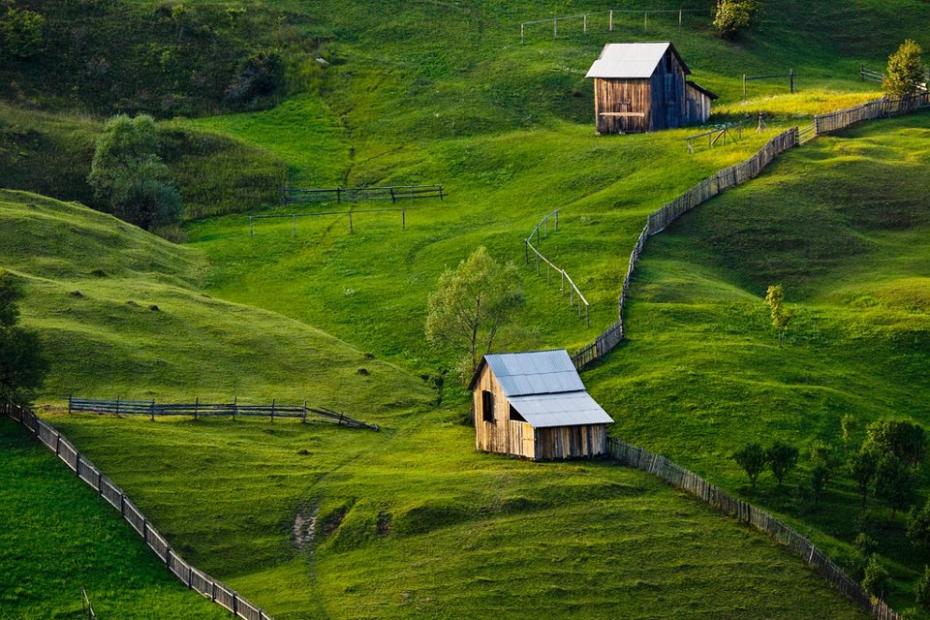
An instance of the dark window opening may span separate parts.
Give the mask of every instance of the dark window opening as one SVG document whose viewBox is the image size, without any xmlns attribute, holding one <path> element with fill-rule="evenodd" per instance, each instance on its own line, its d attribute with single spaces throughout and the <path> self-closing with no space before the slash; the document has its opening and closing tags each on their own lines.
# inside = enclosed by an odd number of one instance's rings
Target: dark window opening
<svg viewBox="0 0 930 620">
<path fill-rule="evenodd" d="M 484 422 L 494 422 L 494 396 L 492 392 L 487 390 L 482 390 L 482 414 Z"/>
<path fill-rule="evenodd" d="M 509 411 L 511 420 L 516 421 L 522 422 L 526 422 L 525 418 L 511 405 Z"/>
</svg>

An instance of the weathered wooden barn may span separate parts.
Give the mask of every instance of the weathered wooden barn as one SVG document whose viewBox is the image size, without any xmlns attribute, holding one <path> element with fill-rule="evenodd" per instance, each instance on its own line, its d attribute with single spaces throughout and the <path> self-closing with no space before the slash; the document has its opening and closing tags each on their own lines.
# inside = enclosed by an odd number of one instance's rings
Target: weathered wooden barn
<svg viewBox="0 0 930 620">
<path fill-rule="evenodd" d="M 686 79 L 691 72 L 671 42 L 656 43 L 617 43 L 605 45 L 598 59 L 593 63 L 586 76 L 593 79 L 596 125 L 598 134 L 635 133 L 674 128 L 707 122 L 711 112 L 711 103 L 718 96 Z"/>
<path fill-rule="evenodd" d="M 614 421 L 586 391 L 570 357 L 565 350 L 523 353 L 486 355 L 478 366 L 470 386 L 473 392 L 473 409 L 477 449 L 481 451 L 508 454 L 534 460 L 546 460 L 593 457 L 607 453 L 607 425 Z"/>
</svg>

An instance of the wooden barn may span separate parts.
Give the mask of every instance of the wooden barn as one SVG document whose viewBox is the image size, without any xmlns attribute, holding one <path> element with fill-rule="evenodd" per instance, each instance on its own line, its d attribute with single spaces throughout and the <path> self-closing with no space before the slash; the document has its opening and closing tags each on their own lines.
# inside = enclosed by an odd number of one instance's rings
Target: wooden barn
<svg viewBox="0 0 930 620">
<path fill-rule="evenodd" d="M 596 125 L 598 134 L 636 133 L 675 128 L 707 122 L 711 112 L 711 103 L 717 96 L 687 79 L 691 71 L 671 42 L 656 43 L 618 43 L 605 45 L 598 59 L 593 63 L 586 76 L 593 79 Z"/>
<path fill-rule="evenodd" d="M 570 357 L 565 350 L 523 353 L 486 355 L 478 366 L 470 386 L 473 392 L 473 411 L 476 434 L 476 448 L 481 451 L 508 454 L 534 460 L 546 460 L 593 457 L 607 453 L 607 425 L 614 422 L 586 391 Z"/>
</svg>

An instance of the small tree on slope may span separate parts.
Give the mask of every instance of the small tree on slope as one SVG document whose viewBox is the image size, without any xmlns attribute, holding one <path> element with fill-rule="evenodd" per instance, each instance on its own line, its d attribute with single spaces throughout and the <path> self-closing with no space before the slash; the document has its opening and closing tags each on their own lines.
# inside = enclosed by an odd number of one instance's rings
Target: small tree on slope
<svg viewBox="0 0 930 620">
<path fill-rule="evenodd" d="M 168 169 L 157 154 L 158 143 L 155 122 L 150 116 L 142 115 L 132 118 L 120 114 L 107 122 L 103 132 L 99 135 L 88 181 L 98 199 L 107 204 L 114 215 L 139 227 L 150 230 L 177 222 L 181 211 L 181 200 L 180 195 L 169 179 Z"/>
<path fill-rule="evenodd" d="M 897 97 L 905 97 L 914 95 L 925 82 L 925 68 L 922 61 L 922 47 L 912 40 L 908 39 L 903 42 L 897 51 L 890 56 L 886 73 L 883 83 L 883 88 L 887 94 Z"/>
<path fill-rule="evenodd" d="M 429 297 L 426 327 L 426 338 L 434 346 L 467 352 L 461 372 L 463 380 L 467 380 L 478 364 L 479 350 L 490 352 L 499 330 L 524 303 L 524 299 L 517 269 L 512 263 L 501 264 L 494 260 L 482 245 L 454 270 L 447 269 L 440 277 L 437 291 Z"/>
<path fill-rule="evenodd" d="M 29 404 L 36 390 L 40 387 L 48 370 L 48 365 L 41 352 L 41 345 L 37 335 L 18 326 L 19 310 L 16 303 L 21 297 L 21 290 L 10 273 L 0 269 L 0 403 Z"/>
<path fill-rule="evenodd" d="M 733 457 L 736 462 L 746 473 L 750 480 L 753 490 L 756 484 L 756 480 L 765 467 L 766 463 L 766 454 L 762 446 L 756 443 L 748 443 L 734 453 Z"/>
</svg>

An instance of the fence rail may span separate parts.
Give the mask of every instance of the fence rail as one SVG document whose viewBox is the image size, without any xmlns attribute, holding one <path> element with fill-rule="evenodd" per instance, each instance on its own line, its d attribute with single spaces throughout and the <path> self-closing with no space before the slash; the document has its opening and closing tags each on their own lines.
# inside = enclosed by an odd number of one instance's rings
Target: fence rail
<svg viewBox="0 0 930 620">
<path fill-rule="evenodd" d="M 591 30 L 597 29 L 595 22 L 605 25 L 608 32 L 613 32 L 617 23 L 616 18 L 623 16 L 631 16 L 637 18 L 641 15 L 644 32 L 648 29 L 650 16 L 663 15 L 676 17 L 679 30 L 683 27 L 685 15 L 697 13 L 708 14 L 706 9 L 692 9 L 678 8 L 676 9 L 609 9 L 605 14 L 604 12 L 554 16 L 550 18 L 528 20 L 520 23 L 520 42 L 524 45 L 527 32 L 527 27 L 544 24 L 550 26 L 553 38 L 558 38 L 560 23 L 564 27 L 565 22 L 574 22 L 577 29 L 577 23 L 581 22 L 581 33 L 586 34 Z"/>
<path fill-rule="evenodd" d="M 223 416 L 232 417 L 269 417 L 273 422 L 275 418 L 297 418 L 306 424 L 307 416 L 311 415 L 336 422 L 340 425 L 379 431 L 380 426 L 363 422 L 327 408 L 309 406 L 305 403 L 301 405 L 282 405 L 273 400 L 270 405 L 256 405 L 240 404 L 236 401 L 229 403 L 205 403 L 198 400 L 193 403 L 158 403 L 154 400 L 124 400 L 119 398 L 115 400 L 92 399 L 69 396 L 68 405 L 68 412 L 87 412 L 101 414 L 126 415 L 145 415 L 153 420 L 157 416 L 189 416 L 194 418 Z"/>
<path fill-rule="evenodd" d="M 908 97 L 879 99 L 851 108 L 827 114 L 815 116 L 812 123 L 802 128 L 792 128 L 773 138 L 761 150 L 748 160 L 720 171 L 713 176 L 703 181 L 647 217 L 647 222 L 632 251 L 618 300 L 618 319 L 591 343 L 572 356 L 575 367 L 581 369 L 603 357 L 624 339 L 623 311 L 628 300 L 632 279 L 647 239 L 662 231 L 685 213 L 732 187 L 739 185 L 756 177 L 784 151 L 812 140 L 819 136 L 841 130 L 863 121 L 902 115 L 930 107 L 930 93 L 924 92 Z"/>
<path fill-rule="evenodd" d="M 533 243 L 533 237 L 536 236 L 536 245 L 541 246 L 542 239 L 549 235 L 550 221 L 554 222 L 553 229 L 558 232 L 559 226 L 559 210 L 556 209 L 541 220 L 536 225 L 524 242 L 525 248 L 525 263 L 529 264 L 531 252 L 535 257 L 536 272 L 540 273 L 540 266 L 543 265 L 546 270 L 547 281 L 551 270 L 559 274 L 561 291 L 563 295 L 568 291 L 570 304 L 574 306 L 577 298 L 577 307 L 579 317 L 583 316 L 586 324 L 590 325 L 590 305 L 586 298 L 566 271 L 544 256 L 541 252 Z"/>
<path fill-rule="evenodd" d="M 655 475 L 669 484 L 685 491 L 725 514 L 766 533 L 777 542 L 800 556 L 822 576 L 848 598 L 880 620 L 902 620 L 884 601 L 872 597 L 854 580 L 847 575 L 841 568 L 811 541 L 769 513 L 731 495 L 692 472 L 680 466 L 663 456 L 625 443 L 616 439 L 609 439 L 609 455 L 621 464 Z"/>
<path fill-rule="evenodd" d="M 446 194 L 442 185 L 435 184 L 431 185 L 379 186 L 348 188 L 289 188 L 285 190 L 286 198 L 293 202 L 324 202 L 334 200 L 338 203 L 346 202 L 353 203 L 361 201 L 389 200 L 395 203 L 402 200 L 433 198 L 445 199 Z"/>
<path fill-rule="evenodd" d="M 165 565 L 166 569 L 189 588 L 210 599 L 237 617 L 247 620 L 272 620 L 271 616 L 222 583 L 186 562 L 170 545 L 122 490 L 106 476 L 88 459 L 79 452 L 71 441 L 51 425 L 40 419 L 27 408 L 9 404 L 0 404 L 0 415 L 4 415 L 21 424 L 58 457 L 80 479 L 97 492 L 104 501 L 120 512 L 121 517 L 143 538 L 145 543 Z"/>
</svg>

